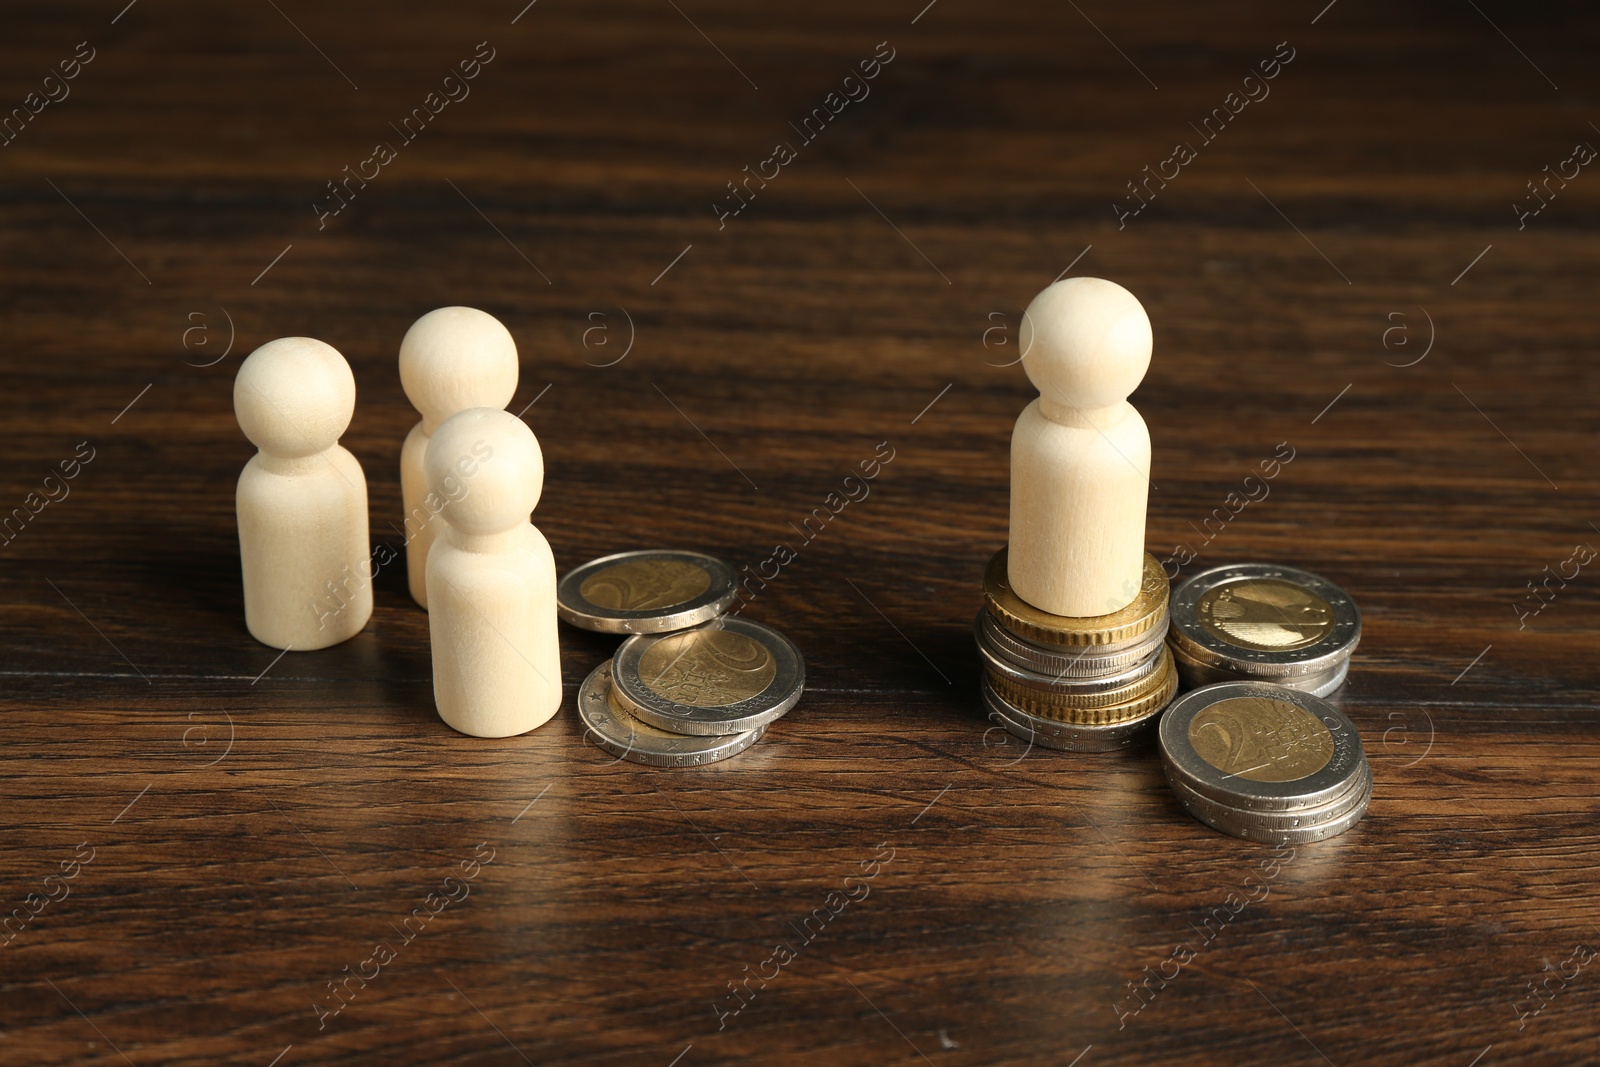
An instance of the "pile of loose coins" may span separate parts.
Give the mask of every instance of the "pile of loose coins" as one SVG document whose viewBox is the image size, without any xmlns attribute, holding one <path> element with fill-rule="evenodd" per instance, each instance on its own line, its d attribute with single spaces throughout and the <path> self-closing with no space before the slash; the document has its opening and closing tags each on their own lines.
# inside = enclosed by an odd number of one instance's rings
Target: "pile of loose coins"
<svg viewBox="0 0 1600 1067">
<path fill-rule="evenodd" d="M 985 604 L 976 621 L 975 636 L 984 662 L 983 697 L 989 715 L 1016 736 L 1040 745 L 1071 751 L 1109 751 L 1128 745 L 1150 724 L 1177 691 L 1178 677 L 1167 643 L 1169 583 L 1158 561 L 1146 553 L 1141 588 L 1131 605 L 1102 616 L 1074 618 L 1049 614 L 1024 601 L 1009 586 L 1006 548 L 990 561 L 985 576 Z"/>
<path fill-rule="evenodd" d="M 1321 840 L 1345 832 L 1363 817 L 1371 797 L 1374 779 L 1356 728 L 1334 705 L 1310 693 L 1269 683 L 1235 681 L 1208 685 L 1180 696 L 1164 713 L 1158 734 L 1166 778 L 1181 805 L 1199 820 L 1225 833 L 1255 841 L 1298 843 Z"/>
<path fill-rule="evenodd" d="M 1143 586 L 1134 602 L 1116 613 L 1088 618 L 1055 617 L 1023 601 L 1009 586 L 1006 549 L 992 558 L 985 575 L 985 603 L 974 628 L 984 668 L 982 694 L 989 717 L 1029 743 L 1071 751 L 1109 751 L 1125 747 L 1159 721 L 1159 747 L 1168 782 L 1183 808 L 1207 826 L 1237 837 L 1264 842 L 1309 842 L 1335 836 L 1354 826 L 1367 811 L 1374 782 L 1359 733 L 1348 718 L 1323 698 L 1344 683 L 1361 633 L 1361 613 L 1344 589 L 1310 572 L 1282 565 L 1247 563 L 1205 569 L 1172 589 L 1155 557 L 1146 555 Z M 1187 692 L 1174 700 L 1181 680 Z"/>
<path fill-rule="evenodd" d="M 1258 563 L 1246 563 L 1213 568 L 1199 573 L 1180 584 L 1172 593 L 1170 642 L 1180 677 L 1190 687 L 1232 680 L 1270 682 L 1325 697 L 1344 683 L 1350 658 L 1360 639 L 1361 617 L 1352 599 L 1338 586 L 1314 574 L 1291 567 Z"/>
<path fill-rule="evenodd" d="M 601 748 L 620 758 L 660 767 L 696 766 L 724 760 L 746 750 L 798 701 L 804 689 L 804 661 L 795 644 L 767 626 L 724 614 L 736 598 L 736 575 L 725 562 L 704 554 L 674 550 L 642 550 L 602 557 L 566 573 L 557 584 L 557 614 L 570 624 L 593 631 L 628 635 L 611 660 L 594 669 L 579 689 L 578 710 L 589 737 Z"/>
</svg>

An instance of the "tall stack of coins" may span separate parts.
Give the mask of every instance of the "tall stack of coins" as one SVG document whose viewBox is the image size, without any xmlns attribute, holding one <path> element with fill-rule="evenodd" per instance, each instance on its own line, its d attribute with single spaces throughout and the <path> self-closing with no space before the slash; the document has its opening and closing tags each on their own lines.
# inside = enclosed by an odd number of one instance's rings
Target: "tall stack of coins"
<svg viewBox="0 0 1600 1067">
<path fill-rule="evenodd" d="M 594 743 L 617 757 L 652 766 L 695 766 L 719 761 L 743 752 L 763 736 L 768 726 L 796 704 L 804 689 L 804 661 L 794 644 L 770 627 L 722 614 L 735 600 L 735 573 L 726 563 L 705 554 L 672 550 L 646 550 L 603 557 L 568 572 L 557 585 L 558 614 L 572 625 L 601 632 L 630 634 L 610 660 L 596 668 L 579 688 L 578 711 Z"/>
<path fill-rule="evenodd" d="M 1008 584 L 1007 549 L 1000 549 L 985 573 L 985 604 L 975 623 L 975 637 L 984 662 L 983 698 L 989 714 L 1014 735 L 1041 745 L 1071 751 L 1110 751 L 1131 743 L 1171 700 L 1179 681 L 1167 645 L 1169 583 L 1157 559 L 1146 553 L 1141 589 L 1133 602 L 1119 611 L 1091 618 L 1050 615 L 1021 599 Z"/>
<path fill-rule="evenodd" d="M 1182 582 L 1172 593 L 1170 641 L 1179 673 L 1188 687 L 1233 680 L 1261 680 L 1326 697 L 1343 683 L 1349 670 L 1349 660 L 1360 639 L 1361 613 L 1345 590 L 1319 576 L 1293 567 L 1260 563 L 1245 563 L 1207 569 Z"/>
<path fill-rule="evenodd" d="M 1199 820 L 1224 833 L 1255 841 L 1296 843 L 1317 841 L 1345 832 L 1363 817 L 1371 797 L 1373 778 L 1357 729 L 1334 705 L 1307 692 L 1260 682 L 1230 682 L 1205 686 L 1182 695 L 1165 711 L 1158 734 L 1166 778 L 1182 806 Z"/>
</svg>

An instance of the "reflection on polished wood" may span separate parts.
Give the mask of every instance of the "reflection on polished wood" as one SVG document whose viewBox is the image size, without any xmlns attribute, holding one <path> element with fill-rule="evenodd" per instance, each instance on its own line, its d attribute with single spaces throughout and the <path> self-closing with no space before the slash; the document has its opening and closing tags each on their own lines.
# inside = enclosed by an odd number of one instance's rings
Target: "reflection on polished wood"
<svg viewBox="0 0 1600 1067">
<path fill-rule="evenodd" d="M 4 713 L 2 1059 L 25 1064 L 1070 1064 L 1565 1064 L 1596 1060 L 1597 642 L 1594 316 L 1600 179 L 1581 171 L 1529 214 L 1529 182 L 1589 143 L 1596 16 L 1573 8 L 1218 5 L 730 4 L 210 5 L 23 5 L 0 36 L 11 125 L 1 151 L 0 712 Z M 1282 851 L 1218 835 L 1183 813 L 1149 744 L 1115 757 L 1030 751 L 982 717 L 971 631 L 986 562 L 1007 540 L 1009 430 L 1034 393 L 1016 362 L 1019 309 L 1063 272 L 1111 278 L 1139 296 L 1154 327 L 1154 357 L 1135 402 L 1153 439 L 1147 549 L 1176 570 L 1251 559 L 1296 564 L 1338 582 L 1362 607 L 1365 633 L 1338 702 L 1361 730 L 1376 776 L 1369 816 L 1342 838 Z M 518 411 L 539 436 L 549 474 L 536 517 L 561 570 L 620 549 L 669 545 L 714 553 L 741 569 L 743 616 L 778 627 L 805 652 L 810 690 L 758 745 L 725 764 L 665 772 L 616 760 L 583 739 L 572 700 L 618 639 L 562 627 L 563 710 L 530 735 L 488 741 L 454 734 L 434 713 L 425 615 L 407 596 L 398 453 L 415 416 L 397 377 L 399 339 L 421 312 L 460 303 L 505 321 L 522 355 Z M 281 657 L 245 632 L 233 485 L 251 451 L 230 408 L 238 360 L 269 338 L 298 335 L 326 340 L 352 364 L 358 408 L 343 442 L 368 471 L 372 539 L 387 545 L 367 629 L 344 645 Z M 95 56 L 37 113 L 25 102 L 78 46 Z M 1293 51 L 1246 107 L 1224 102 L 1264 60 Z"/>
</svg>

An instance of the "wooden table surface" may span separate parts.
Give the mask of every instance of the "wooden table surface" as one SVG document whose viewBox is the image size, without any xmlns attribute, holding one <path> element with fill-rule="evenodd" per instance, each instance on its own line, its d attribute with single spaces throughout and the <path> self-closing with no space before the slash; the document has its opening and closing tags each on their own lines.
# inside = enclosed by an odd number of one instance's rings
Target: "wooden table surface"
<svg viewBox="0 0 1600 1067">
<path fill-rule="evenodd" d="M 1597 561 L 1595 293 L 1600 271 L 1596 46 L 1600 18 L 1576 5 L 1304 3 L 782 3 L 691 0 L 378 4 L 7 4 L 1 65 L 0 226 L 3 673 L 1 1062 L 20 1064 L 1080 1064 L 1564 1064 L 1600 1061 Z M 486 308 L 512 329 L 524 367 L 514 403 L 542 440 L 549 476 L 535 517 L 563 569 L 617 549 L 681 545 L 754 567 L 784 543 L 798 553 L 744 613 L 789 633 L 808 658 L 807 696 L 755 749 L 708 769 L 662 771 L 615 761 L 584 741 L 570 700 L 615 639 L 563 628 L 564 710 L 530 736 L 479 741 L 444 728 L 432 706 L 427 626 L 397 562 L 378 574 L 372 623 L 342 647 L 281 656 L 245 632 L 232 491 L 251 449 L 233 421 L 230 384 L 241 357 L 274 336 L 311 335 L 335 345 L 355 368 L 359 407 L 344 442 L 366 466 L 374 541 L 399 545 L 398 449 L 415 416 L 397 382 L 396 347 L 414 317 L 448 303 Z M 1033 394 L 1013 354 L 1020 307 L 1062 273 L 1114 278 L 1141 298 L 1154 325 L 1155 356 L 1136 400 L 1155 441 L 1147 546 L 1161 558 L 1188 544 L 1198 567 L 1258 559 L 1304 566 L 1344 585 L 1364 610 L 1365 634 L 1337 702 L 1359 725 L 1377 778 L 1369 815 L 1346 836 L 1284 854 L 1212 832 L 1181 812 L 1149 747 L 1115 757 L 1028 750 L 983 719 L 971 633 L 984 561 L 1006 541 L 1010 426 Z M 795 529 L 875 452 L 894 457 L 809 544 Z M 1263 499 L 1199 532 L 1260 460 L 1293 453 Z"/>
</svg>

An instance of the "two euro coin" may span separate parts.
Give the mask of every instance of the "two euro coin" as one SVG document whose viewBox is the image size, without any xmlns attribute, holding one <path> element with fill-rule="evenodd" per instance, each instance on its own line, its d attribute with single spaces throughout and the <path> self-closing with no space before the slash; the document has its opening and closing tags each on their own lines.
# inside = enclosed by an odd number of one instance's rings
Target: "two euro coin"
<svg viewBox="0 0 1600 1067">
<path fill-rule="evenodd" d="M 1348 674 L 1350 658 L 1361 638 L 1361 616 L 1352 598 L 1341 587 L 1311 572 L 1287 566 L 1262 563 L 1242 563 L 1202 570 L 1172 591 L 1170 639 L 1178 670 L 1187 685 L 1199 686 L 1231 680 L 1261 680 L 1326 697 L 1343 684 Z"/>
<path fill-rule="evenodd" d="M 804 688 L 804 659 L 794 644 L 770 627 L 721 614 L 734 599 L 734 570 L 713 556 L 675 550 L 647 550 L 607 556 L 572 570 L 558 582 L 558 612 L 569 623 L 601 632 L 630 633 L 611 660 L 590 674 L 579 691 L 578 710 L 589 738 L 615 756 L 651 766 L 695 766 L 719 761 L 743 752 L 799 700 Z"/>
<path fill-rule="evenodd" d="M 1180 804 L 1197 819 L 1222 832 L 1254 841 L 1296 843 L 1318 841 L 1347 831 L 1363 817 L 1370 801 L 1374 779 L 1357 729 L 1338 708 L 1313 694 L 1271 683 L 1234 681 L 1205 686 L 1182 695 L 1167 708 L 1159 726 L 1159 743 L 1166 776 Z"/>
</svg>

